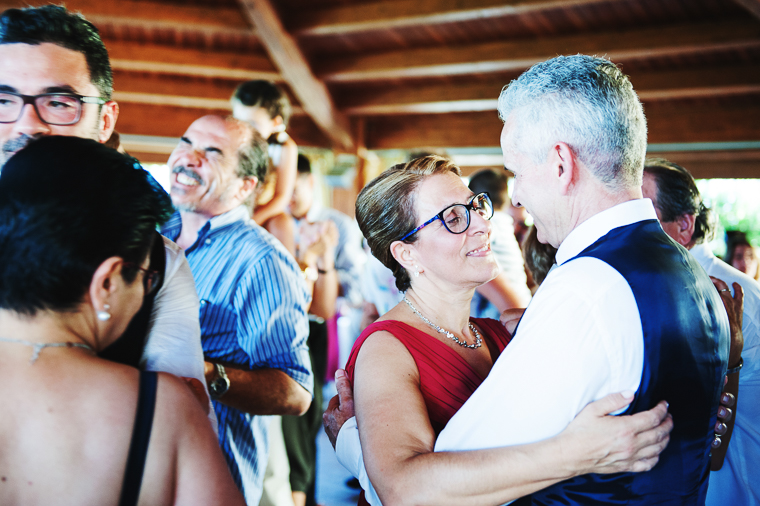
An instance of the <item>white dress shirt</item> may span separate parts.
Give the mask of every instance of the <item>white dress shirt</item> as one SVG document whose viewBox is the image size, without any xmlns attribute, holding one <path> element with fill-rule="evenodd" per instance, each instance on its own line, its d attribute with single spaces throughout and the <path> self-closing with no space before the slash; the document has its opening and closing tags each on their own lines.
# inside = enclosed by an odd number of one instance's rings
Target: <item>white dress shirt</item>
<svg viewBox="0 0 760 506">
<path fill-rule="evenodd" d="M 144 370 L 166 372 L 182 377 L 194 378 L 199 380 L 208 394 L 204 371 L 204 357 L 200 337 L 199 310 L 199 300 L 191 270 L 182 249 L 170 240 L 163 236 L 166 255 L 166 265 L 162 287 L 156 295 L 149 323 L 147 340 L 139 367 Z M 216 434 L 217 422 L 212 405 L 209 399 L 209 419 Z"/>
<path fill-rule="evenodd" d="M 744 293 L 743 333 L 744 345 L 742 354 L 744 365 L 739 374 L 739 395 L 733 432 L 722 470 L 710 473 L 706 502 L 706 506 L 740 505 L 760 505 L 760 480 L 757 473 L 760 468 L 760 283 L 715 257 L 707 245 L 701 244 L 692 248 L 690 252 L 709 275 L 725 281 L 733 293 L 732 283 L 737 282 L 742 286 Z"/>
<path fill-rule="evenodd" d="M 638 199 L 621 204 L 597 214 L 575 228 L 560 246 L 556 257 L 558 265 L 551 271 L 526 310 L 514 338 L 495 363 L 487 378 L 449 422 L 436 441 L 435 451 L 471 450 L 530 443 L 546 439 L 560 433 L 587 404 L 611 393 L 638 389 L 643 369 L 644 350 L 642 328 L 637 305 L 630 287 L 620 273 L 601 260 L 586 257 L 569 261 L 614 228 L 657 217 L 650 199 Z M 370 487 L 363 467 L 363 459 L 355 456 L 361 449 L 355 424 L 347 423 L 338 435 L 338 460 L 359 478 L 365 477 L 362 487 Z M 376 495 L 368 493 L 367 498 L 375 506 Z M 531 414 L 530 423 L 526 423 L 526 413 Z"/>
</svg>

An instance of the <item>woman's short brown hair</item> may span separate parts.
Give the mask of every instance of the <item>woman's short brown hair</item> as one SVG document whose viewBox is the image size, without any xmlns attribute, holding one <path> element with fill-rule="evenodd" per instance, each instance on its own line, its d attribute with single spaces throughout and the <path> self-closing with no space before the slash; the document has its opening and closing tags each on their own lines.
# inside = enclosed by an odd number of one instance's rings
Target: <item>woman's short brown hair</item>
<svg viewBox="0 0 760 506">
<path fill-rule="evenodd" d="M 417 188 L 428 176 L 451 172 L 461 177 L 461 170 L 448 159 L 437 155 L 430 155 L 415 159 L 407 163 L 394 165 L 369 183 L 360 193 L 356 202 L 356 217 L 360 228 L 367 241 L 373 255 L 393 272 L 397 288 L 402 292 L 410 288 L 410 277 L 406 270 L 395 260 L 390 250 L 391 244 L 416 227 L 418 219 L 415 212 L 415 199 Z M 419 235 L 415 233 L 403 241 L 407 243 L 414 243 Z"/>
</svg>

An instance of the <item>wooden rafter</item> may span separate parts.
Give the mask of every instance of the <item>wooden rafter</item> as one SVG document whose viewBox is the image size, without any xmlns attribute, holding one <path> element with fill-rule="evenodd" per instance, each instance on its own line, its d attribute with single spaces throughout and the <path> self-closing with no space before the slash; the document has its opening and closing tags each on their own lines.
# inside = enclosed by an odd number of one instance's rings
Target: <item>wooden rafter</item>
<svg viewBox="0 0 760 506">
<path fill-rule="evenodd" d="M 760 99 L 717 104 L 702 104 L 689 101 L 659 102 L 644 104 L 648 122 L 650 143 L 706 142 L 734 141 L 760 138 L 760 123 L 756 119 L 760 114 Z M 457 113 L 434 115 L 376 116 L 367 127 L 367 149 L 415 149 L 428 148 L 498 146 L 502 124 L 495 111 L 481 112 Z"/>
<path fill-rule="evenodd" d="M 756 18 L 760 19 L 760 0 L 734 0 L 734 2 L 745 8 L 748 11 L 753 14 Z"/>
<path fill-rule="evenodd" d="M 128 72 L 117 70 L 114 74 L 114 80 L 115 86 L 114 99 L 120 103 L 166 105 L 195 109 L 216 109 L 229 112 L 231 106 L 229 100 L 240 81 L 227 79 L 211 79 L 140 72 Z M 299 105 L 294 104 L 292 112 L 295 117 L 305 114 Z"/>
<path fill-rule="evenodd" d="M 66 0 L 65 5 L 68 10 L 75 12 L 80 12 L 88 19 L 98 19 L 102 21 L 121 23 L 125 20 L 137 20 L 141 23 L 146 22 L 162 23 L 176 27 L 191 25 L 224 29 L 235 29 L 249 32 L 252 30 L 241 16 L 238 9 L 231 7 L 210 5 L 206 6 L 169 4 L 153 0 L 120 0 L 116 1 L 98 0 Z M 40 6 L 52 3 L 47 0 L 0 0 L 0 11 L 13 7 L 18 8 L 29 6 Z"/>
<path fill-rule="evenodd" d="M 366 4 L 355 4 L 341 5 L 328 8 L 315 8 L 302 10 L 294 15 L 291 25 L 294 32 L 299 36 L 341 35 L 351 33 L 374 30 L 385 30 L 403 27 L 432 25 L 543 11 L 545 10 L 614 2 L 619 0 L 468 0 L 464 2 L 460 0 L 388 0 Z"/>
<path fill-rule="evenodd" d="M 345 82 L 438 76 L 457 74 L 502 72 L 525 69 L 537 62 L 562 54 L 580 53 L 605 55 L 614 61 L 624 61 L 629 59 L 696 54 L 711 50 L 756 48 L 760 46 L 760 24 L 753 20 L 734 20 L 607 32 L 539 39 L 485 43 L 454 47 L 439 47 L 393 51 L 351 58 L 340 58 L 324 62 L 317 71 L 318 75 L 327 82 Z"/>
<path fill-rule="evenodd" d="M 230 51 L 214 51 L 174 47 L 155 44 L 141 44 L 119 41 L 105 41 L 110 56 L 112 67 L 119 70 L 153 72 L 157 73 L 242 80 L 253 79 L 268 79 L 276 81 L 283 80 L 266 55 L 246 54 Z"/>
<path fill-rule="evenodd" d="M 422 114 L 496 110 L 497 100 L 500 90 L 509 80 L 495 80 L 489 82 L 458 84 L 443 83 L 439 84 L 365 89 L 359 93 L 345 94 L 339 105 L 346 114 L 353 116 L 362 116 L 396 114 Z M 692 69 L 692 68 L 660 72 L 635 72 L 630 77 L 634 86 L 643 101 L 654 100 L 760 94 L 760 66 L 746 64 Z"/>
<path fill-rule="evenodd" d="M 229 112 L 229 108 L 222 109 L 212 108 L 191 108 L 167 104 L 153 104 L 134 102 L 124 102 L 121 107 L 117 126 L 117 130 L 121 133 L 133 135 L 141 135 L 179 138 L 191 123 L 200 117 L 207 114 L 224 114 Z M 311 121 L 307 116 L 303 114 L 292 118 L 288 127 L 288 132 L 300 145 L 322 147 L 330 147 L 331 141 Z"/>
<path fill-rule="evenodd" d="M 167 4 L 153 0 L 147 1 L 125 0 L 114 1 L 100 0 L 72 0 L 65 3 L 69 10 L 81 13 L 100 30 L 102 34 L 117 33 L 172 33 L 176 39 L 197 40 L 200 35 L 209 46 L 222 39 L 233 37 L 253 45 L 259 43 L 254 30 L 249 27 L 236 8 L 222 6 L 214 7 L 204 7 L 193 5 Z M 51 3 L 46 0 L 0 0 L 0 11 L 14 7 L 18 8 L 30 5 L 37 6 Z"/>
<path fill-rule="evenodd" d="M 244 12 L 255 28 L 259 37 L 275 64 L 306 112 L 322 130 L 338 147 L 348 150 L 353 149 L 353 142 L 350 132 L 348 120 L 335 108 L 331 96 L 324 83 L 315 77 L 308 64 L 292 36 L 286 32 L 278 16 L 269 0 L 239 0 Z"/>
</svg>

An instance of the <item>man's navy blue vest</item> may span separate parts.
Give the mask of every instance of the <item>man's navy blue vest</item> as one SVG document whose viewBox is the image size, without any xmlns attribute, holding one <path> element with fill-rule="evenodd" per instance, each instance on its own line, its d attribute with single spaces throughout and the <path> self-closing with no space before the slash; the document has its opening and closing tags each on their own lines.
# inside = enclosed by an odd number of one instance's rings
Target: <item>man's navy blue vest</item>
<svg viewBox="0 0 760 506">
<path fill-rule="evenodd" d="M 709 473 L 709 455 L 728 356 L 729 332 L 722 303 L 708 276 L 688 252 L 665 234 L 656 220 L 646 220 L 614 229 L 574 258 L 591 257 L 604 261 L 618 271 L 630 285 L 641 317 L 644 342 L 644 362 L 640 387 L 625 414 L 647 411 L 663 399 L 667 401 L 675 423 L 670 442 L 657 464 L 650 472 L 606 475 L 584 475 L 557 484 L 513 503 L 517 505 L 597 504 L 704 505 Z"/>
</svg>

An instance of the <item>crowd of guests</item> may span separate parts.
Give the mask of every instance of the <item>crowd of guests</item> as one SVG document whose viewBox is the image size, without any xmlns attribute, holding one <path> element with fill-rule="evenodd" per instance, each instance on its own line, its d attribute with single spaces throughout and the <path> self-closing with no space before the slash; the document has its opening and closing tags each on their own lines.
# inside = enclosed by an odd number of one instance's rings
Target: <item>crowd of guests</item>
<svg viewBox="0 0 760 506">
<path fill-rule="evenodd" d="M 706 244 L 712 233 L 712 220 L 687 169 L 660 159 L 644 160 L 647 133 L 643 110 L 626 77 L 608 60 L 582 56 L 554 59 L 532 68 L 503 92 L 499 100 L 505 167 L 516 177 L 511 199 L 506 171 L 481 171 L 464 183 L 460 169 L 444 156 L 422 156 L 384 171 L 359 194 L 355 220 L 316 201 L 312 164 L 286 132 L 291 106 L 281 88 L 267 81 L 242 82 L 232 97 L 229 116 L 204 115 L 188 126 L 168 160 L 171 175 L 169 195 L 119 146 L 112 74 L 107 51 L 93 24 L 60 6 L 5 10 L 0 19 L 0 367 L 6 412 L 0 423 L 0 504 L 229 504 L 316 505 L 316 437 L 323 423 L 340 459 L 364 488 L 360 501 L 372 504 L 528 504 L 567 503 L 758 504 L 760 491 L 750 476 L 758 464 L 757 383 L 760 295 L 754 251 L 745 236 L 732 235 L 726 264 L 714 257 Z M 339 363 L 340 317 L 363 311 L 362 330 L 345 365 Z M 334 374 L 339 392 L 323 415 L 322 386 Z M 526 208 L 537 226 L 524 227 Z"/>
</svg>

